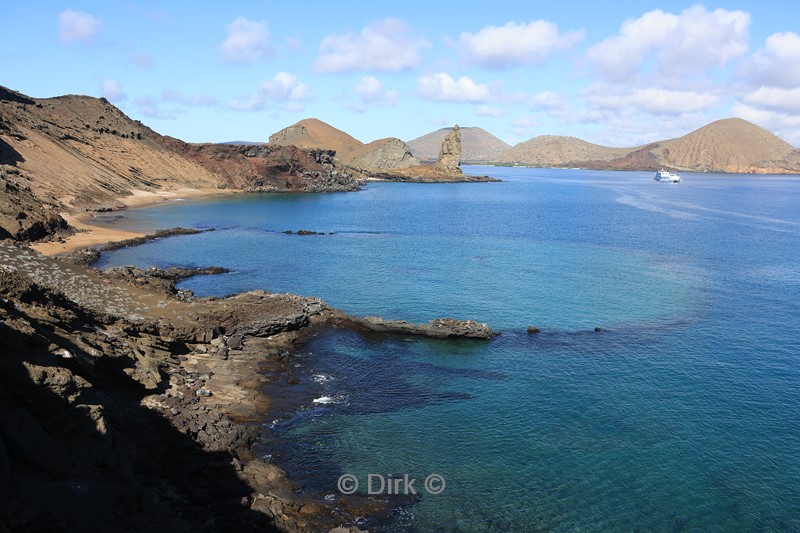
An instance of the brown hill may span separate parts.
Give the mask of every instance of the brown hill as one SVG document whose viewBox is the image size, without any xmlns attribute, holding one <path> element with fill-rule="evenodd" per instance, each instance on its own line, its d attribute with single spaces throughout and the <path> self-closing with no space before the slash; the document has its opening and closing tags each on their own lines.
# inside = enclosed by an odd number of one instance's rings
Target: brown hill
<svg viewBox="0 0 800 533">
<path fill-rule="evenodd" d="M 677 139 L 661 142 L 652 151 L 657 157 L 659 164 L 677 169 L 739 173 L 762 172 L 785 172 L 792 169 L 798 170 L 797 166 L 793 166 L 792 161 L 797 162 L 797 150 L 784 141 L 768 131 L 742 119 L 731 118 L 716 121 Z"/>
<path fill-rule="evenodd" d="M 348 159 L 352 153 L 363 147 L 363 143 L 343 131 L 315 118 L 304 119 L 269 136 L 269 145 L 294 146 L 307 149 L 327 149 L 334 150 L 343 159 Z"/>
<path fill-rule="evenodd" d="M 510 164 L 518 164 L 548 167 L 578 167 L 588 161 L 609 161 L 623 157 L 633 150 L 629 148 L 611 148 L 595 144 L 573 137 L 543 135 L 539 136 L 514 146 L 499 156 L 498 162 Z"/>
<path fill-rule="evenodd" d="M 382 172 L 405 168 L 418 164 L 405 142 L 396 138 L 381 139 L 365 144 L 359 141 L 345 132 L 315 118 L 308 118 L 281 130 L 269 137 L 269 145 L 294 146 L 306 149 L 322 149 L 335 150 L 337 159 L 342 163 L 356 168 L 374 172 Z"/>
<path fill-rule="evenodd" d="M 594 144 L 572 137 L 540 136 L 520 144 L 503 153 L 498 159 L 498 163 L 548 167 L 573 167 L 597 169 L 636 170 L 652 170 L 662 167 L 687 171 L 735 173 L 800 173 L 800 152 L 773 134 L 742 119 L 732 118 L 717 121 L 681 137 L 632 148 L 612 148 Z"/>
<path fill-rule="evenodd" d="M 461 163 L 468 163 L 493 162 L 498 161 L 498 156 L 510 148 L 509 145 L 480 127 L 461 127 L 462 154 Z M 434 161 L 438 158 L 441 145 L 451 128 L 442 128 L 408 142 L 411 151 L 416 158 L 422 161 Z"/>
<path fill-rule="evenodd" d="M 205 191 L 232 188 L 245 190 L 296 191 L 355 190 L 359 185 L 351 174 L 336 168 L 331 152 L 280 146 L 246 146 L 211 144 L 190 144 L 158 134 L 138 121 L 132 120 L 106 100 L 74 95 L 43 99 L 34 99 L 0 86 L 0 235 L 28 239 L 42 238 L 66 226 L 57 212 L 77 213 L 84 210 L 122 206 L 117 199 L 135 194 L 149 194 L 188 189 Z"/>
</svg>

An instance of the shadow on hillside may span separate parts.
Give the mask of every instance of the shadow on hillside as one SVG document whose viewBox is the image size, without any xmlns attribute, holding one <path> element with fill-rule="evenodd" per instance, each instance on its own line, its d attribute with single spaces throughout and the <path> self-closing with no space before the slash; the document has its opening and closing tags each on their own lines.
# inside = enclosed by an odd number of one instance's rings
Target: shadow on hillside
<svg viewBox="0 0 800 533">
<path fill-rule="evenodd" d="M 0 141 L 0 164 L 16 165 L 17 164 L 24 161 L 23 156 L 1 138 Z"/>
<path fill-rule="evenodd" d="M 275 531 L 265 515 L 250 510 L 243 502 L 253 490 L 236 475 L 229 452 L 208 452 L 169 424 L 161 415 L 139 405 L 145 391 L 122 372 L 104 376 L 75 362 L 86 356 L 68 337 L 53 330 L 53 325 L 31 316 L 9 300 L 0 300 L 0 531 L 65 531 L 158 530 Z M 54 344 L 72 350 L 75 357 L 66 360 L 53 354 Z M 93 328 L 92 322 L 70 325 L 75 328 Z"/>
</svg>

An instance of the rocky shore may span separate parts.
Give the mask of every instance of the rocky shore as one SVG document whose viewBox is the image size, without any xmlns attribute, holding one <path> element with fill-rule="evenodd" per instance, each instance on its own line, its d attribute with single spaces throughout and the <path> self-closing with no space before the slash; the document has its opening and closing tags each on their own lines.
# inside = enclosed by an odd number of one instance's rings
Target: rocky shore
<svg viewBox="0 0 800 533">
<path fill-rule="evenodd" d="M 256 531 L 327 531 L 340 526 L 351 527 L 357 517 L 385 514 L 401 502 L 375 497 L 338 496 L 331 502 L 321 495 L 299 494 L 279 467 L 252 456 L 249 452 L 269 403 L 265 374 L 279 374 L 290 367 L 293 348 L 321 329 L 334 325 L 384 333 L 491 338 L 491 328 L 474 322 L 441 319 L 422 326 L 374 318 L 356 319 L 313 298 L 253 292 L 222 298 L 199 299 L 175 288 L 175 280 L 197 273 L 214 274 L 223 270 L 149 269 L 122 268 L 103 273 L 85 266 L 80 254 L 71 257 L 72 262 L 44 256 L 8 239 L 0 244 L 0 530 L 200 529 Z"/>
</svg>

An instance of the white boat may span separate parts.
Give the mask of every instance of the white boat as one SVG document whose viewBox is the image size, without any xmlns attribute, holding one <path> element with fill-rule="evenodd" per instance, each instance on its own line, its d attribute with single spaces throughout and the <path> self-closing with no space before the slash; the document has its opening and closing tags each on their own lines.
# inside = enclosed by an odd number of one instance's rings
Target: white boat
<svg viewBox="0 0 800 533">
<path fill-rule="evenodd" d="M 678 175 L 670 172 L 664 169 L 659 169 L 655 175 L 654 180 L 658 182 L 663 182 L 678 183 L 682 182 L 682 178 Z"/>
</svg>

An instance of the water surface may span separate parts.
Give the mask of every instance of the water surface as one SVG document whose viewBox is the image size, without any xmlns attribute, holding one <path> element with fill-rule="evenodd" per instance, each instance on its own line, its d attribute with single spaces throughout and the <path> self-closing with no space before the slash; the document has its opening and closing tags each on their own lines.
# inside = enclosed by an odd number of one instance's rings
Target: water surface
<svg viewBox="0 0 800 533">
<path fill-rule="evenodd" d="M 338 475 L 351 472 L 363 481 L 368 474 L 441 474 L 448 484 L 442 495 L 428 495 L 384 529 L 421 531 L 641 531 L 800 531 L 800 180 L 794 177 L 685 174 L 681 185 L 657 184 L 645 173 L 483 167 L 467 171 L 495 175 L 505 182 L 481 184 L 371 184 L 362 192 L 312 195 L 256 195 L 171 203 L 126 213 L 116 226 L 155 228 L 182 226 L 217 229 L 213 232 L 170 238 L 104 255 L 102 265 L 225 266 L 233 271 L 227 275 L 192 278 L 181 284 L 201 295 L 220 295 L 254 289 L 313 295 L 349 312 L 420 321 L 443 315 L 483 320 L 504 333 L 492 342 L 368 339 L 336 329 L 316 339 L 298 356 L 298 366 L 318 402 L 307 401 L 301 413 L 283 415 L 265 430 L 263 449 L 306 488 L 335 495 Z M 282 233 L 303 228 L 327 234 L 303 236 Z M 542 328 L 540 335 L 526 335 L 528 324 Z"/>
</svg>

